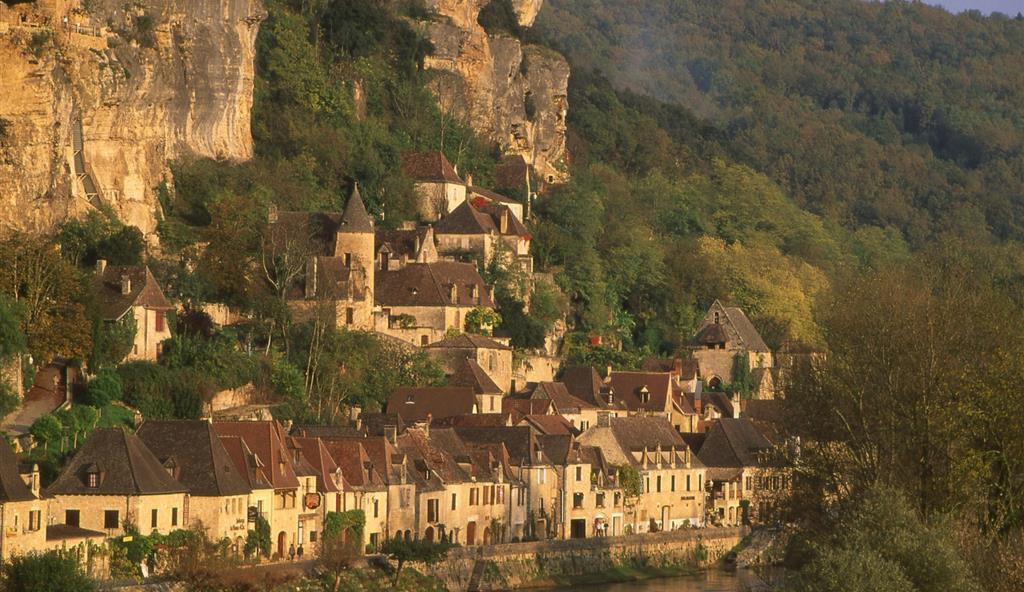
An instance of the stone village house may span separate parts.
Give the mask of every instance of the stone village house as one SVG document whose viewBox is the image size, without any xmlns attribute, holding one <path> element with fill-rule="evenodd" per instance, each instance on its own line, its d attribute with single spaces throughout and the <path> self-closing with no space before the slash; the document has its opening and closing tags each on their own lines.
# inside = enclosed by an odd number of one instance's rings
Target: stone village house
<svg viewBox="0 0 1024 592">
<path fill-rule="evenodd" d="M 147 266 L 143 265 L 129 266 L 111 266 L 104 260 L 98 260 L 91 284 L 91 290 L 104 322 L 110 323 L 125 322 L 135 322 L 135 337 L 133 345 L 126 359 L 156 361 L 161 351 L 161 343 L 172 336 L 166 318 L 166 313 L 174 309 L 167 299 Z"/>
</svg>

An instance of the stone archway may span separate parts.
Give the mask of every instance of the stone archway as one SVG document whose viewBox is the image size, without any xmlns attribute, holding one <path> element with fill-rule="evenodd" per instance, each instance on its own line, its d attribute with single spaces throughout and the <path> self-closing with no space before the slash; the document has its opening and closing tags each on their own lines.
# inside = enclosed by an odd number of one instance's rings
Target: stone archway
<svg viewBox="0 0 1024 592">
<path fill-rule="evenodd" d="M 429 526 L 425 530 L 424 535 L 424 539 L 428 542 L 434 542 L 434 528 Z"/>
<path fill-rule="evenodd" d="M 287 551 L 286 547 L 287 541 L 287 535 L 285 531 L 281 531 L 277 538 L 277 556 L 280 558 L 285 558 Z"/>
<path fill-rule="evenodd" d="M 466 545 L 469 546 L 476 544 L 475 538 L 476 528 L 476 521 L 471 521 L 467 524 L 466 533 Z"/>
<path fill-rule="evenodd" d="M 483 533 L 483 537 L 482 544 L 487 545 L 491 544 L 491 531 L 489 527 L 485 527 Z"/>
</svg>

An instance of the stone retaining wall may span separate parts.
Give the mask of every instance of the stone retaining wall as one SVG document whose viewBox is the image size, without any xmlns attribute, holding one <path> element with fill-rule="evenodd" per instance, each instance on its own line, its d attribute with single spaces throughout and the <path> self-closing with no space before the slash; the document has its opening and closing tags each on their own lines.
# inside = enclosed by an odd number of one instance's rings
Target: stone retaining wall
<svg viewBox="0 0 1024 592">
<path fill-rule="evenodd" d="M 627 536 L 505 544 L 485 547 L 463 547 L 453 549 L 443 563 L 432 567 L 419 566 L 420 570 L 441 579 L 450 592 L 509 590 L 550 585 L 559 578 L 588 575 L 624 566 L 639 568 L 699 568 L 714 562 L 739 543 L 748 530 L 741 528 L 711 528 Z"/>
</svg>

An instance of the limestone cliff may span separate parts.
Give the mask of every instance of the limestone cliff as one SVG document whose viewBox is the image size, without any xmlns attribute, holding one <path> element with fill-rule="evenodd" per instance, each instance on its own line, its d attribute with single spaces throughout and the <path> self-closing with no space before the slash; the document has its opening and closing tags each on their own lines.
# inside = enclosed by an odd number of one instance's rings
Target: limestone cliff
<svg viewBox="0 0 1024 592">
<path fill-rule="evenodd" d="M 426 60 L 426 66 L 444 73 L 435 82 L 434 90 L 442 110 L 451 112 L 465 119 L 479 132 L 497 142 L 505 153 L 522 155 L 547 182 L 565 179 L 565 139 L 569 66 L 562 56 L 547 48 L 524 44 L 507 34 L 489 34 L 478 22 L 478 14 L 491 0 L 428 0 L 427 5 L 437 16 L 422 25 L 435 47 L 435 53 Z M 543 0 L 511 0 L 520 26 L 527 27 L 532 25 L 542 5 Z"/>
<path fill-rule="evenodd" d="M 156 188 L 168 174 L 167 161 L 186 155 L 245 160 L 253 154 L 250 126 L 256 33 L 265 13 L 259 0 L 149 0 L 126 3 L 121 0 L 41 0 L 30 5 L 0 6 L 0 150 L 0 227 L 47 231 L 65 218 L 107 205 L 125 221 L 151 234 L 155 226 Z"/>
</svg>

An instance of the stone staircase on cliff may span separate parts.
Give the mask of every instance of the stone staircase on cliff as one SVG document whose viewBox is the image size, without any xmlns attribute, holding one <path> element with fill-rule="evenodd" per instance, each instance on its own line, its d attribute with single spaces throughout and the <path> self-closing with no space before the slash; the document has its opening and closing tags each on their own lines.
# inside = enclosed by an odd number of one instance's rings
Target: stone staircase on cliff
<svg viewBox="0 0 1024 592">
<path fill-rule="evenodd" d="M 103 202 L 102 195 L 95 183 L 91 169 L 85 159 L 84 152 L 84 144 L 81 117 L 75 116 L 72 123 L 72 140 L 74 175 L 84 188 L 86 200 L 95 207 L 99 207 Z"/>
</svg>

